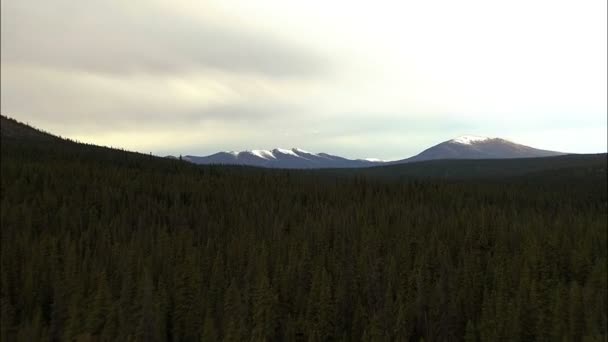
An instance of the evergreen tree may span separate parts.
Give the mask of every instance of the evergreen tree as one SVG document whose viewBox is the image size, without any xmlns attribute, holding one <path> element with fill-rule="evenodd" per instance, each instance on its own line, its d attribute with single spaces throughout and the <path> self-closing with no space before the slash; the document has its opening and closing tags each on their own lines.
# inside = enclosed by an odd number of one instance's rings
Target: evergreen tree
<svg viewBox="0 0 608 342">
<path fill-rule="evenodd" d="M 223 329 L 224 333 L 224 339 L 228 341 L 240 341 L 244 339 L 246 335 L 246 326 L 245 319 L 246 313 L 238 286 L 235 280 L 232 280 L 227 290 L 225 298 L 224 310 L 223 315 L 225 324 Z"/>
<path fill-rule="evenodd" d="M 585 312 L 584 312 L 582 295 L 580 285 L 575 281 L 570 285 L 569 306 L 569 326 L 570 338 L 573 340 L 581 340 L 584 335 L 584 322 Z"/>
<path fill-rule="evenodd" d="M 214 316 L 210 310 L 209 309 L 207 313 L 205 316 L 201 341 L 206 342 L 214 342 L 219 340 L 218 337 Z"/>
<path fill-rule="evenodd" d="M 465 332 L 464 341 L 467 342 L 476 342 L 478 341 L 477 337 L 477 333 L 474 325 L 472 321 L 470 319 L 467 323 Z"/>
<path fill-rule="evenodd" d="M 97 287 L 92 306 L 88 312 L 87 326 L 87 330 L 91 335 L 96 336 L 100 334 L 103 330 L 110 312 L 112 299 L 109 290 L 105 273 L 103 272 L 98 275 Z"/>
<path fill-rule="evenodd" d="M 274 339 L 276 334 L 278 315 L 277 316 L 278 303 L 278 299 L 270 285 L 266 274 L 262 273 L 259 278 L 253 297 L 252 316 L 252 324 L 251 339 L 254 341 L 270 341 Z"/>
</svg>

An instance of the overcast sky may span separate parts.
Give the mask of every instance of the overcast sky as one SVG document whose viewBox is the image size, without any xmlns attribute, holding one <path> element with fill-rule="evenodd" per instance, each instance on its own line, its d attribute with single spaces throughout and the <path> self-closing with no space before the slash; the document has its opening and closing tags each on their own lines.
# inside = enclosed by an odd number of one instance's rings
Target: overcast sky
<svg viewBox="0 0 608 342">
<path fill-rule="evenodd" d="M 441 141 L 465 134 L 499 137 L 540 148 L 572 152 L 606 152 L 607 146 L 607 0 L 413 1 L 348 1 L 224 0 L 218 1 L 160 0 L 1 0 L 1 113 L 63 136 L 88 142 L 159 154 L 185 154 L 204 155 L 223 150 L 269 149 L 294 147 L 352 157 L 405 158 Z"/>
</svg>

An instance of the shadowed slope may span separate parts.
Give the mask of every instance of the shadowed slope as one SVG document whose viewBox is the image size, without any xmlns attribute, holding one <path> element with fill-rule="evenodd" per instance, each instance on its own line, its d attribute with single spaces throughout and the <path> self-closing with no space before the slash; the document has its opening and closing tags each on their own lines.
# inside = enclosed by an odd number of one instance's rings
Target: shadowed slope
<svg viewBox="0 0 608 342">
<path fill-rule="evenodd" d="M 4 140 L 5 138 L 12 139 L 22 139 L 44 141 L 52 141 L 60 139 L 60 138 L 51 134 L 35 128 L 11 118 L 2 115 L 0 121 L 0 135 Z"/>
</svg>

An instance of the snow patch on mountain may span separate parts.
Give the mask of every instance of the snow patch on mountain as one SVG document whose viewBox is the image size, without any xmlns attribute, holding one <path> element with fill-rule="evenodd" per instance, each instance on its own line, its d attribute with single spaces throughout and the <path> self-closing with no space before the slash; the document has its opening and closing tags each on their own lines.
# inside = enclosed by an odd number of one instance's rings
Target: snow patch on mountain
<svg viewBox="0 0 608 342">
<path fill-rule="evenodd" d="M 316 156 L 317 154 L 310 152 L 297 148 L 293 148 L 292 150 L 293 152 L 307 154 L 314 155 Z"/>
<path fill-rule="evenodd" d="M 274 150 L 272 150 L 283 154 L 290 155 L 297 157 L 299 157 L 296 153 L 291 150 L 287 149 L 277 148 Z"/>
<path fill-rule="evenodd" d="M 467 145 L 471 145 L 472 143 L 484 141 L 492 139 L 489 137 L 478 136 L 472 135 L 464 135 L 462 136 L 461 136 L 451 140 L 451 142 L 463 144 Z"/>
<path fill-rule="evenodd" d="M 265 150 L 251 150 L 250 153 L 252 153 L 254 155 L 263 159 L 269 160 L 272 159 L 276 159 L 276 158 L 271 151 Z"/>
</svg>

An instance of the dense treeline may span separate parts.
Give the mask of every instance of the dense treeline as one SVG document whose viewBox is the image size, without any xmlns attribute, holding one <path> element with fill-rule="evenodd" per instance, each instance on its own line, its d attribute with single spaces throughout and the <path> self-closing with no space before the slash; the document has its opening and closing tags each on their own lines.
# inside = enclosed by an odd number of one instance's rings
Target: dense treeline
<svg viewBox="0 0 608 342">
<path fill-rule="evenodd" d="M 422 181 L 381 182 L 362 178 L 341 178 L 285 171 L 206 167 L 200 169 L 186 163 L 66 143 L 28 143 L 2 140 L 1 187 L 1 340 L 225 341 L 344 341 L 534 341 L 605 341 L 607 337 L 607 211 L 605 174 L 579 186 L 536 186 L 534 182 L 468 182 Z"/>
</svg>

